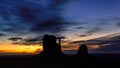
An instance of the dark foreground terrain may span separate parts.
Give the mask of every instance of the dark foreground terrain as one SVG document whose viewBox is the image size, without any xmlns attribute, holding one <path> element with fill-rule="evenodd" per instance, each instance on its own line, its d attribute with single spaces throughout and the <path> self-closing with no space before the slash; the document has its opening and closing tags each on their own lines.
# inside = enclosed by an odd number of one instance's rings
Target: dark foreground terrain
<svg viewBox="0 0 120 68">
<path fill-rule="evenodd" d="M 35 55 L 36 56 L 1 56 L 0 59 L 0 66 L 3 68 L 9 67 L 10 68 L 65 68 L 63 67 L 72 68 L 106 68 L 104 67 L 110 68 L 108 67 L 119 68 L 120 66 L 120 54 L 90 54 L 89 57 L 75 57 L 74 55 L 70 56 L 64 56 L 60 57 L 56 56 L 52 57 L 51 55 L 51 57 Z"/>
</svg>

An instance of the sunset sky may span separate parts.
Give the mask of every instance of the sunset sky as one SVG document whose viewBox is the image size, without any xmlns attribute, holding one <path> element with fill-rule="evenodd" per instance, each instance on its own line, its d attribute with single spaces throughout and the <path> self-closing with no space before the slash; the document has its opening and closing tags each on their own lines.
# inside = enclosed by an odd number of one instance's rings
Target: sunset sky
<svg viewBox="0 0 120 68">
<path fill-rule="evenodd" d="M 9 54 L 34 54 L 38 53 L 42 51 L 42 39 L 44 34 L 50 34 L 54 35 L 58 37 L 64 37 L 64 39 L 62 39 L 62 50 L 67 53 L 72 53 L 78 48 L 81 43 L 85 43 L 89 46 L 88 47 L 90 53 L 119 53 L 120 51 L 120 24 L 120 0 L 0 0 L 0 55 Z"/>
</svg>

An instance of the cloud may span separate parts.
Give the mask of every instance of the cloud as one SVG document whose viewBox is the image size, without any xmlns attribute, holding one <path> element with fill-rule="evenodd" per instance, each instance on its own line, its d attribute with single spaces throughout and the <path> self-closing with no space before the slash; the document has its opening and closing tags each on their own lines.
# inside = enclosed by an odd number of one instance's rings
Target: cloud
<svg viewBox="0 0 120 68">
<path fill-rule="evenodd" d="M 8 35 L 4 33 L 0 33 L 0 37 L 6 36 Z"/>
<path fill-rule="evenodd" d="M 29 26 L 21 24 L 22 23 L 18 23 L 14 22 L 15 23 L 11 22 L 6 22 L 8 23 L 1 23 L 0 26 L 0 31 L 8 34 L 8 35 L 11 34 L 20 34 L 21 35 L 27 33 L 28 32 L 27 28 L 28 30 Z M 27 26 L 27 27 L 26 28 L 26 26 Z"/>
<path fill-rule="evenodd" d="M 42 40 L 39 38 L 33 38 L 31 39 L 24 39 L 28 42 L 34 42 Z"/>
<path fill-rule="evenodd" d="M 87 35 L 91 35 L 97 32 L 100 32 L 101 30 L 102 29 L 98 27 L 94 27 L 92 28 L 91 28 L 87 31 L 86 32 Z"/>
<path fill-rule="evenodd" d="M 100 53 L 98 52 L 103 53 L 119 53 L 120 52 L 119 48 L 120 49 L 119 43 L 118 45 L 113 45 L 107 46 L 103 46 L 96 49 L 90 50 L 90 52 L 93 52 Z"/>
<path fill-rule="evenodd" d="M 9 38 L 7 39 L 12 41 L 12 45 L 13 44 L 26 45 L 32 45 L 36 44 L 40 45 L 41 41 L 41 38 L 40 37 L 30 38 L 22 39 L 24 38 L 15 37 L 13 38 Z M 19 40 L 21 41 L 18 41 Z"/>
<path fill-rule="evenodd" d="M 99 18 L 94 21 L 98 21 L 104 23 L 102 22 L 106 23 L 104 22 L 115 21 L 119 21 L 120 19 L 120 17 L 115 16 L 117 17 L 109 17 Z M 108 24 L 109 24 L 109 23 L 108 22 Z"/>
<path fill-rule="evenodd" d="M 120 23 L 115 24 L 118 26 L 120 26 Z"/>
<path fill-rule="evenodd" d="M 93 39 L 85 41 L 80 41 L 82 40 L 78 41 L 80 40 L 71 42 L 69 43 L 71 44 L 84 43 L 88 44 L 89 45 L 98 45 L 103 46 L 107 44 L 111 45 L 109 46 L 116 45 L 120 45 L 120 37 L 119 39 L 120 35 L 119 33 L 116 34 L 109 35 L 102 37 Z"/>
<path fill-rule="evenodd" d="M 112 20 L 116 20 L 120 21 L 120 17 L 111 17 Z"/>
<path fill-rule="evenodd" d="M 58 38 L 62 39 L 66 39 L 68 37 L 62 36 L 58 36 L 57 39 L 60 39 Z"/>
<path fill-rule="evenodd" d="M 103 26 L 113 25 L 113 24 L 116 24 L 117 26 L 119 26 L 119 23 L 118 22 L 120 22 L 120 17 L 105 17 L 105 18 L 98 18 L 98 19 L 93 20 L 92 22 L 95 22 L 96 26 L 101 26 L 102 28 Z M 117 24 L 116 24 L 117 23 Z"/>
<path fill-rule="evenodd" d="M 56 33 L 62 31 L 64 31 L 66 27 L 67 26 L 65 25 L 70 25 L 65 23 L 67 22 L 64 22 L 64 18 L 63 20 L 61 15 L 62 11 L 62 8 L 65 3 L 67 3 L 67 1 L 61 0 L 60 1 L 54 0 L 49 1 L 48 6 L 44 7 L 41 3 L 36 3 L 36 1 L 34 0 L 28 1 L 30 0 L 21 0 L 17 1 L 13 0 L 0 0 L 0 18 L 2 23 L 0 25 L 0 30 L 3 32 L 11 33 L 16 34 L 20 34 L 18 35 L 24 34 L 31 33 L 29 32 L 36 33 L 41 33 L 48 32 L 48 33 L 52 32 Z"/>
<path fill-rule="evenodd" d="M 51 32 L 57 32 L 64 31 L 65 27 L 65 25 L 68 23 L 63 23 L 61 19 L 59 18 L 52 18 L 54 19 L 47 20 L 42 23 L 39 23 L 35 24 L 32 28 L 31 26 L 31 30 L 37 31 L 37 32 L 39 31 L 48 32 L 46 31 Z"/>
<path fill-rule="evenodd" d="M 80 37 L 85 37 L 89 36 L 94 35 L 94 34 L 102 31 L 102 28 L 100 27 L 91 27 L 91 26 L 84 30 L 85 32 L 82 33 L 84 34 L 78 35 L 76 36 Z M 84 29 L 86 27 L 78 27 L 78 29 Z"/>
<path fill-rule="evenodd" d="M 117 34 L 113 34 L 102 37 L 89 40 L 88 41 L 89 43 L 94 44 L 101 44 L 99 45 L 109 44 L 113 45 L 114 44 L 118 44 L 120 42 L 120 38 L 118 37 L 120 37 L 120 33 L 115 33 Z"/>
<path fill-rule="evenodd" d="M 28 37 L 30 38 L 26 37 L 27 38 L 14 37 L 13 37 L 7 39 L 12 41 L 12 44 L 25 45 L 41 45 L 42 43 L 42 39 L 43 41 L 42 36 L 36 36 L 34 37 Z M 57 38 L 65 39 L 67 38 L 63 36 L 60 36 L 56 38 L 59 39 Z M 61 40 L 61 42 L 67 42 L 62 40 Z"/>
<path fill-rule="evenodd" d="M 110 23 L 103 21 L 104 22 L 96 23 L 96 26 L 105 26 L 110 24 Z"/>
<path fill-rule="evenodd" d="M 84 29 L 84 27 L 78 27 L 75 29 Z"/>
<path fill-rule="evenodd" d="M 79 46 L 79 45 L 84 43 L 87 44 L 89 49 L 90 49 L 89 52 L 96 53 L 119 53 L 120 51 L 120 40 L 119 36 L 120 38 L 120 33 L 118 33 L 116 34 L 108 35 L 106 36 L 93 39 L 85 41 L 83 40 L 74 41 L 69 43 L 70 45 L 75 44 L 73 45 Z"/>
<path fill-rule="evenodd" d="M 41 38 L 32 38 L 28 39 L 24 39 L 22 44 L 27 45 L 39 44 L 39 46 L 41 42 Z"/>
<path fill-rule="evenodd" d="M 22 43 L 20 42 L 15 42 L 11 43 L 17 45 L 15 44 L 19 45 L 22 45 Z"/>
<path fill-rule="evenodd" d="M 27 19 L 32 17 L 33 18 L 36 16 L 33 16 L 37 14 L 37 11 L 42 10 L 42 9 L 41 5 L 38 5 L 33 2 L 30 2 L 25 0 L 21 0 L 17 1 L 13 0 L 9 1 L 10 0 L 6 0 L 4 1 L 2 0 L 0 1 L 1 5 L 0 4 L 1 12 L 1 17 L 3 17 L 3 19 L 8 20 L 12 19 L 9 17 L 15 16 L 19 17 L 23 19 L 27 18 Z"/>
<path fill-rule="evenodd" d="M 15 37 L 13 38 L 8 38 L 8 40 L 17 41 L 18 40 L 22 40 L 24 38 Z"/>
<path fill-rule="evenodd" d="M 89 35 L 87 35 L 80 35 L 80 37 L 85 37 Z"/>
<path fill-rule="evenodd" d="M 87 41 L 81 40 L 83 41 L 79 40 L 81 41 L 73 41 L 68 44 L 81 44 Z"/>
<path fill-rule="evenodd" d="M 21 11 L 17 9 L 19 9 L 18 6 L 22 6 L 20 7 L 24 6 L 26 10 L 25 11 L 28 9 L 31 9 L 32 12 L 32 8 L 34 12 L 35 8 L 34 10 L 32 6 L 34 5 L 34 8 L 38 6 L 37 5 L 33 3 L 26 2 L 25 0 L 18 0 L 20 1 L 10 0 L 12 1 L 4 0 L 6 1 L 0 0 L 0 14 L 1 12 L 0 17 L 2 21 L 1 20 L 2 23 L 0 25 L 1 29 L 0 30 L 4 32 L 11 33 L 16 33 L 14 34 L 18 33 L 21 34 L 25 32 L 28 32 L 27 28 L 28 30 L 29 28 L 29 27 L 31 24 L 29 26 L 28 22 L 27 24 L 25 19 L 27 16 L 22 15 L 24 16 L 20 15 L 21 13 L 20 14 Z M 32 14 L 33 13 L 30 14 L 31 16 Z M 28 12 L 29 14 L 29 10 Z M 25 13 L 27 14 L 27 12 Z"/>
</svg>

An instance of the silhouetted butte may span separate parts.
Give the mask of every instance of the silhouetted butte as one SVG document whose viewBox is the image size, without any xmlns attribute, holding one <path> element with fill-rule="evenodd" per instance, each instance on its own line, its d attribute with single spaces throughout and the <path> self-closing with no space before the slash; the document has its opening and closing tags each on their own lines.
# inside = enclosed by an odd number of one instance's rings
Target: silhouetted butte
<svg viewBox="0 0 120 68">
<path fill-rule="evenodd" d="M 77 57 L 88 57 L 88 50 L 86 44 L 82 44 L 79 48 L 77 52 Z"/>
<path fill-rule="evenodd" d="M 49 56 L 55 57 L 59 57 L 64 55 L 61 49 L 61 46 L 57 44 L 56 39 L 57 38 L 53 35 L 46 35 L 48 34 L 44 35 L 43 40 L 43 51 L 39 54 L 46 56 L 46 57 Z"/>
</svg>

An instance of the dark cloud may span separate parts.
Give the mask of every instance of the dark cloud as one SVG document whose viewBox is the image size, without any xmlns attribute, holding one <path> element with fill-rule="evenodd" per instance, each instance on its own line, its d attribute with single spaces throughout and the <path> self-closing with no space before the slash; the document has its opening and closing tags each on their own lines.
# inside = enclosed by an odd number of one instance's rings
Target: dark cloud
<svg viewBox="0 0 120 68">
<path fill-rule="evenodd" d="M 120 21 L 120 17 L 111 17 L 112 20 L 116 20 Z"/>
<path fill-rule="evenodd" d="M 84 27 L 78 27 L 75 29 L 84 29 Z"/>
<path fill-rule="evenodd" d="M 28 32 L 27 28 L 30 26 L 24 25 L 20 24 L 22 23 L 16 23 L 11 22 L 7 23 L 4 23 L 6 24 L 2 23 L 0 25 L 0 30 L 1 32 L 5 32 L 8 33 L 9 36 L 9 33 L 16 34 L 20 34 L 21 35 L 27 33 Z"/>
<path fill-rule="evenodd" d="M 40 45 L 41 42 L 21 42 L 23 43 L 19 42 L 18 43 L 18 44 L 23 45 Z"/>
<path fill-rule="evenodd" d="M 85 41 L 73 41 L 68 44 L 81 44 L 87 42 Z"/>
<path fill-rule="evenodd" d="M 4 0 L 0 0 L 1 6 L 0 4 L 1 12 L 1 17 L 4 17 L 2 18 L 6 20 L 9 19 L 10 21 L 11 18 L 10 17 L 16 16 L 22 18 L 22 19 L 29 18 L 31 19 L 35 17 L 34 14 L 35 16 L 35 12 L 37 15 L 37 11 L 42 10 L 43 10 L 41 6 L 42 5 L 38 5 L 33 2 L 31 2 L 24 0 L 14 1 L 16 0 L 10 0 L 12 1 L 7 0 L 3 1 Z"/>
<path fill-rule="evenodd" d="M 115 24 L 120 21 L 120 17 L 104 17 L 106 18 L 101 18 L 93 20 L 94 23 L 95 21 L 96 26 L 105 26 L 108 25 L 106 26 L 113 24 L 111 23 L 115 23 Z M 119 22 L 117 25 L 119 26 Z"/>
<path fill-rule="evenodd" d="M 46 31 L 51 32 L 57 32 L 64 31 L 65 27 L 65 25 L 68 23 L 63 23 L 61 19 L 59 18 L 52 18 L 54 19 L 47 20 L 42 23 L 38 23 L 32 27 L 31 26 L 31 30 L 38 31 L 42 31 L 45 32 L 43 31 L 48 32 Z"/>
<path fill-rule="evenodd" d="M 60 39 L 58 38 L 62 39 L 66 39 L 68 37 L 62 36 L 58 36 L 57 39 Z"/>
<path fill-rule="evenodd" d="M 94 27 L 92 28 L 91 28 L 87 31 L 86 32 L 87 35 L 91 35 L 97 32 L 100 32 L 101 30 L 102 29 L 98 27 Z"/>
<path fill-rule="evenodd" d="M 8 35 L 4 33 L 0 33 L 0 37 L 5 36 L 6 36 Z"/>
<path fill-rule="evenodd" d="M 18 40 L 22 40 L 24 38 L 15 37 L 13 38 L 8 38 L 8 40 L 17 41 Z"/>
<path fill-rule="evenodd" d="M 37 44 L 38 45 L 42 44 L 42 38 L 40 37 L 36 37 L 32 38 L 28 38 L 24 39 L 20 38 L 10 38 L 8 39 L 13 41 L 13 44 L 26 45 L 32 45 Z M 59 38 L 64 39 L 67 37 L 61 36 Z M 62 40 L 61 40 L 61 42 L 67 42 Z M 21 40 L 22 41 L 17 41 L 17 40 Z M 58 37 L 56 38 L 58 39 Z"/>
<path fill-rule="evenodd" d="M 89 35 L 87 35 L 80 35 L 80 37 L 85 37 Z"/>
<path fill-rule="evenodd" d="M 21 4 L 20 4 L 16 6 L 16 13 L 17 11 L 16 16 L 18 16 L 19 20 L 23 22 L 25 22 L 31 24 L 34 22 L 35 24 L 37 20 L 38 21 L 43 21 L 47 19 L 47 17 L 46 17 L 47 15 L 48 17 L 49 19 L 49 14 L 48 15 L 47 13 L 48 9 L 43 7 L 43 6 L 39 4 L 35 4 L 34 2 L 26 2 Z M 43 15 L 47 14 L 45 16 Z"/>
<path fill-rule="evenodd" d="M 15 44 L 22 45 L 22 43 L 18 42 L 14 42 L 11 44 Z"/>
<path fill-rule="evenodd" d="M 57 5 L 57 7 L 61 7 L 62 4 L 63 6 L 63 4 L 68 2 L 70 0 L 51 0 L 51 3 L 47 6 L 50 6 L 50 8 L 54 8 L 55 6 L 55 9 Z"/>
<path fill-rule="evenodd" d="M 67 0 L 66 1 L 64 0 L 51 0 L 47 7 L 45 7 L 41 4 L 35 2 L 37 1 L 31 0 L 33 1 L 23 0 L 9 0 L 11 1 L 7 0 L 0 0 L 0 16 L 2 19 L 3 23 L 0 24 L 1 31 L 9 33 L 22 34 L 28 33 L 31 32 L 43 33 L 46 32 L 57 32 L 64 31 L 67 24 L 66 24 L 62 18 L 61 14 L 62 12 L 62 8 L 65 3 L 67 3 Z"/>
<path fill-rule="evenodd" d="M 109 25 L 109 23 L 105 22 L 99 22 L 101 23 L 97 23 L 96 26 L 102 26 Z"/>
<path fill-rule="evenodd" d="M 120 26 L 120 23 L 115 24 L 118 26 Z"/>
<path fill-rule="evenodd" d="M 32 42 L 41 41 L 41 39 L 39 38 L 33 38 L 31 39 L 24 39 L 28 42 Z"/>
<path fill-rule="evenodd" d="M 101 28 L 99 27 L 93 27 L 88 29 L 87 28 L 86 32 L 80 35 L 77 36 L 79 37 L 86 37 L 94 34 L 101 31 Z M 84 27 L 80 27 L 79 29 L 84 29 Z"/>
<path fill-rule="evenodd" d="M 15 38 L 11 38 L 7 39 L 12 41 L 12 45 L 13 44 L 26 45 L 27 45 L 40 44 L 42 40 L 40 37 L 32 38 L 22 39 L 24 38 L 13 37 Z M 18 41 L 19 40 L 21 41 Z"/>
<path fill-rule="evenodd" d="M 105 18 L 100 18 L 95 20 L 95 21 L 103 23 L 110 24 L 105 22 L 116 21 L 120 21 L 120 17 L 103 17 Z"/>
<path fill-rule="evenodd" d="M 24 15 L 22 16 L 20 12 L 21 12 L 23 11 L 18 10 L 21 9 L 17 7 L 20 6 L 22 7 L 23 5 L 26 9 L 24 9 L 23 13 L 25 10 L 26 12 L 28 8 L 29 10 L 30 9 L 30 12 L 36 10 L 31 7 L 34 5 L 37 7 L 37 5 L 33 3 L 30 3 L 24 0 L 14 1 L 16 0 L 7 1 L 9 0 L 2 1 L 4 0 L 0 0 L 0 4 L 1 2 L 0 7 L 0 14 L 1 12 L 0 17 L 4 18 L 2 20 L 3 23 L 0 24 L 1 29 L 0 30 L 4 32 L 13 33 L 17 34 L 15 33 L 21 34 L 28 31 L 30 25 L 31 25 L 29 21 L 29 24 L 26 24 L 26 19 L 25 21 L 26 16 Z M 33 13 L 30 14 L 31 16 L 32 14 Z M 39 10 L 38 8 L 37 10 Z M 27 14 L 27 12 L 25 13 Z M 29 11 L 28 12 L 29 13 Z"/>
</svg>

